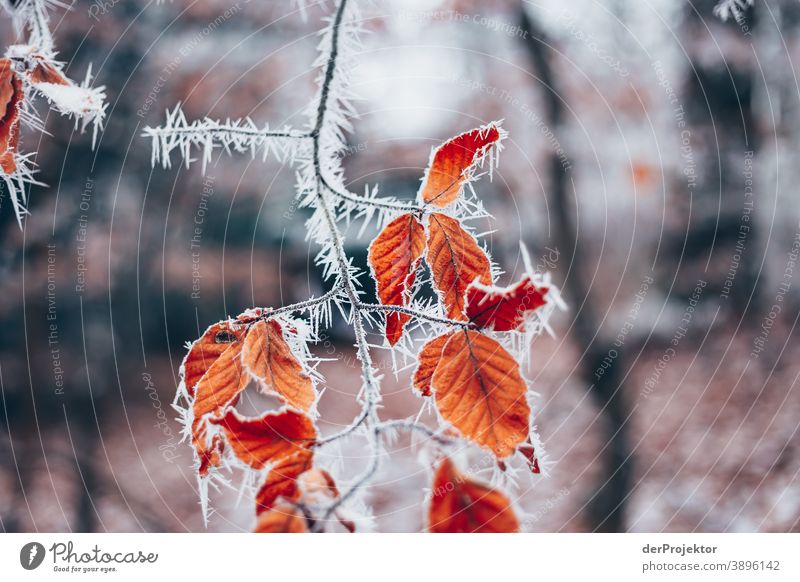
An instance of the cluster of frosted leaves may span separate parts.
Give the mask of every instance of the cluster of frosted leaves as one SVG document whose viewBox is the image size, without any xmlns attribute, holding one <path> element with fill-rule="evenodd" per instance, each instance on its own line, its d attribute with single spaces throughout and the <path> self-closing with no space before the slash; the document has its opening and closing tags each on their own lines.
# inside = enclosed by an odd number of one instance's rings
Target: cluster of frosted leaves
<svg viewBox="0 0 800 582">
<path fill-rule="evenodd" d="M 315 260 L 327 277 L 358 278 L 359 270 L 351 264 L 340 264 L 335 243 L 340 235 L 333 231 L 326 208 L 332 209 L 334 221 L 362 220 L 362 231 L 374 217 L 382 231 L 370 247 L 369 260 L 381 303 L 455 321 L 458 325 L 431 325 L 438 332 L 423 346 L 414 378 L 415 390 L 432 401 L 441 419 L 464 437 L 493 452 L 500 468 L 511 455 L 521 456 L 533 474 L 541 471 L 542 450 L 531 421 L 528 391 L 519 364 L 555 306 L 560 305 L 557 289 L 533 270 L 523 248 L 527 274 L 507 288 L 495 285 L 499 273 L 461 217 L 476 218 L 487 216 L 471 185 L 495 166 L 506 134 L 498 122 L 459 135 L 434 150 L 418 196 L 422 210 L 399 214 L 393 197 L 378 197 L 377 187 L 358 197 L 346 191 L 340 156 L 353 114 L 349 74 L 358 53 L 359 17 L 355 1 L 347 4 L 339 29 L 338 54 L 329 84 L 308 107 L 309 132 L 296 132 L 286 127 L 275 135 L 249 120 L 219 123 L 209 120 L 189 123 L 177 108 L 166 127 L 148 130 L 154 139 L 154 160 L 168 165 L 170 151 L 177 149 L 188 163 L 192 147 L 203 148 L 205 161 L 213 147 L 287 159 L 297 168 L 297 189 L 300 205 L 313 211 L 307 222 L 308 238 L 322 247 Z M 336 305 L 349 322 L 355 315 L 347 306 L 349 299 L 341 294 L 330 298 L 324 318 L 309 313 L 309 325 L 255 310 L 211 327 L 191 348 L 182 369 L 183 381 L 175 402 L 195 451 L 202 499 L 207 512 L 207 488 L 224 469 L 243 468 L 254 485 L 257 532 L 304 532 L 314 527 L 315 516 L 334 504 L 340 494 L 331 476 L 315 463 L 314 450 L 320 441 L 314 422 L 315 378 L 306 346 L 326 320 L 330 325 L 330 304 Z M 428 515 L 429 531 L 517 531 L 520 525 L 505 495 L 460 473 L 449 458 L 438 461 Z M 258 417 L 245 417 L 236 410 L 237 399 L 250 383 L 280 399 L 285 405 Z M 382 328 L 389 346 L 402 347 L 420 323 L 409 313 L 389 312 Z M 323 88 L 334 41 L 332 24 L 322 34 L 319 47 L 319 84 Z M 426 305 L 415 299 L 416 290 L 425 283 L 417 274 L 424 260 L 439 301 Z M 309 148 L 323 97 L 326 116 L 316 139 L 317 155 Z M 355 524 L 336 512 L 340 525 L 352 531 Z M 280 349 L 281 358 L 270 356 L 283 339 L 290 349 Z"/>
<path fill-rule="evenodd" d="M 20 134 L 23 123 L 42 131 L 41 123 L 36 116 L 32 106 L 33 97 L 38 96 L 46 100 L 50 107 L 61 114 L 74 119 L 84 130 L 87 125 L 93 126 L 93 142 L 102 126 L 106 107 L 104 89 L 100 87 L 92 88 L 90 72 L 82 84 L 75 83 L 64 74 L 62 63 L 55 60 L 53 53 L 30 45 L 12 45 L 7 49 L 5 57 L 0 59 L 0 175 L 10 196 L 16 214 L 20 222 L 26 211 L 26 184 L 34 183 L 31 155 L 20 152 Z"/>
<path fill-rule="evenodd" d="M 268 310 L 252 309 L 232 320 L 221 321 L 209 327 L 198 340 L 191 344 L 180 370 L 182 380 L 175 406 L 184 420 L 185 434 L 195 451 L 197 477 L 207 495 L 207 483 L 224 470 L 240 469 L 249 473 L 255 494 L 255 533 L 304 533 L 311 530 L 315 515 L 341 495 L 329 471 L 315 465 L 315 446 L 318 441 L 318 431 L 315 423 L 318 375 L 307 366 L 311 358 L 303 346 L 310 339 L 302 321 L 279 316 L 271 317 Z M 439 462 L 435 475 L 427 518 L 430 532 L 510 532 L 519 530 L 519 522 L 505 494 L 460 473 L 448 457 Z M 237 402 L 249 385 L 282 401 L 281 407 L 255 416 L 242 415 L 237 409 Z M 357 524 L 338 509 L 334 514 L 343 530 L 354 532 Z"/>
<path fill-rule="evenodd" d="M 427 313 L 454 322 L 426 341 L 419 352 L 413 382 L 415 392 L 431 401 L 439 417 L 463 437 L 492 452 L 501 467 L 510 455 L 522 456 L 532 473 L 541 473 L 538 438 L 533 427 L 528 386 L 519 364 L 533 337 L 545 327 L 547 317 L 560 302 L 557 289 L 546 279 L 534 272 L 526 255 L 526 274 L 507 287 L 497 286 L 489 255 L 459 218 L 464 208 L 458 206 L 468 185 L 478 177 L 477 171 L 487 158 L 492 167 L 505 134 L 498 121 L 460 134 L 434 150 L 418 195 L 419 204 L 429 212 L 400 214 L 385 227 L 369 247 L 369 263 L 376 282 L 380 303 L 401 308 L 414 307 L 415 283 L 423 260 L 427 265 L 438 300 L 437 305 L 425 309 Z M 456 526 L 441 515 L 484 487 L 466 480 L 461 483 L 465 491 L 434 499 L 430 521 L 432 531 L 485 531 L 470 520 L 479 519 L 468 510 L 469 519 Z M 404 338 L 404 329 L 413 317 L 401 309 L 386 313 L 384 331 L 387 343 L 393 347 Z M 499 516 L 487 530 L 512 531 L 518 528 L 515 519 L 508 518 L 508 503 L 501 493 L 495 492 L 483 501 L 496 508 Z M 452 462 L 446 459 L 437 471 L 436 481 L 456 479 Z"/>
<path fill-rule="evenodd" d="M 223 470 L 243 469 L 255 487 L 256 531 L 271 531 L 281 522 L 288 532 L 297 529 L 292 518 L 300 505 L 308 508 L 321 507 L 338 497 L 339 493 L 330 473 L 314 465 L 314 451 L 319 433 L 315 424 L 318 376 L 306 346 L 312 334 L 303 321 L 269 314 L 268 310 L 252 309 L 234 319 L 221 321 L 209 327 L 199 339 L 191 344 L 181 367 L 181 382 L 175 404 L 184 425 L 184 435 L 194 448 L 197 473 L 204 505 L 207 509 L 208 484 L 216 478 L 224 483 Z M 237 410 L 238 400 L 249 386 L 277 399 L 282 405 L 257 416 L 245 416 Z M 354 526 L 343 517 L 340 522 L 349 530 Z"/>
<path fill-rule="evenodd" d="M 369 248 L 369 261 L 383 305 L 409 307 L 418 269 L 425 260 L 439 299 L 438 316 L 453 322 L 423 345 L 412 382 L 416 393 L 431 400 L 441 419 L 461 436 L 492 452 L 501 468 L 512 454 L 522 457 L 532 473 L 541 473 L 539 442 L 532 425 L 527 385 L 517 358 L 501 340 L 502 335 L 528 336 L 526 328 L 541 329 L 541 321 L 558 301 L 557 289 L 544 284 L 529 266 L 524 277 L 507 287 L 496 286 L 489 256 L 452 211 L 483 160 L 490 158 L 505 134 L 497 123 L 460 134 L 434 151 L 420 191 L 420 206 L 435 208 L 431 212 L 405 213 L 388 223 Z M 317 376 L 306 344 L 315 339 L 321 316 L 311 317 L 313 329 L 300 320 L 271 315 L 269 310 L 252 309 L 237 318 L 212 325 L 191 347 L 181 369 L 182 379 L 178 401 L 187 437 L 193 444 L 203 500 L 207 504 L 207 483 L 223 469 L 241 468 L 252 476 L 258 531 L 307 532 L 316 512 L 337 499 L 340 494 L 331 475 L 313 462 L 318 433 L 314 422 Z M 516 531 L 520 527 L 506 495 L 459 473 L 452 461 L 445 457 L 436 470 L 428 518 L 430 531 Z M 240 395 L 250 385 L 281 400 L 283 407 L 255 417 L 242 416 L 235 408 Z M 387 312 L 384 329 L 387 343 L 394 346 L 404 335 L 411 313 Z M 352 532 L 355 524 L 337 513 L 341 525 Z"/>
</svg>

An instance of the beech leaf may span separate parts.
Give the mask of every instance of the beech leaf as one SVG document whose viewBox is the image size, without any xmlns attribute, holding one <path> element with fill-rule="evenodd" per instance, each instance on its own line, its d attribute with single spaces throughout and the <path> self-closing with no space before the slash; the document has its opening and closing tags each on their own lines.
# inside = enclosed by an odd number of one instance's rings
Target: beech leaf
<svg viewBox="0 0 800 582">
<path fill-rule="evenodd" d="M 523 330 L 526 317 L 534 311 L 547 304 L 546 298 L 549 288 L 536 286 L 527 274 L 517 283 L 509 287 L 486 286 L 479 282 L 474 282 L 467 288 L 466 313 L 470 321 L 482 328 L 489 328 L 495 331 L 502 331 Z"/>
<path fill-rule="evenodd" d="M 307 412 L 311 409 L 316 397 L 312 379 L 304 370 L 302 365 L 291 349 L 284 336 L 282 328 L 278 321 L 272 320 L 266 322 L 261 320 L 251 326 L 245 338 L 242 353 L 242 357 L 245 368 L 259 383 L 263 392 L 276 394 L 291 406 Z"/>
<path fill-rule="evenodd" d="M 457 469 L 449 458 L 445 458 L 440 464 L 434 477 L 431 503 L 428 516 L 428 530 L 433 533 L 505 533 L 518 532 L 520 528 L 518 520 L 506 495 L 464 475 Z"/>
<path fill-rule="evenodd" d="M 491 124 L 461 134 L 447 141 L 432 152 L 431 159 L 418 195 L 423 203 L 443 208 L 455 202 L 460 195 L 466 182 L 471 178 L 475 168 L 500 141 L 502 137 L 501 131 L 497 125 Z"/>
<path fill-rule="evenodd" d="M 448 317 L 458 320 L 466 320 L 465 309 L 465 298 L 467 287 L 476 280 L 485 285 L 492 285 L 490 262 L 485 252 L 478 244 L 473 235 L 463 229 L 459 221 L 444 214 L 432 213 L 429 220 L 427 263 L 430 267 L 434 286 L 446 307 Z"/>
<path fill-rule="evenodd" d="M 513 454 L 517 447 L 528 438 L 530 430 L 530 410 L 526 397 L 527 387 L 521 376 L 518 363 L 497 341 L 477 331 L 466 330 L 454 333 L 444 346 L 440 360 L 432 377 L 431 386 L 435 396 L 435 404 L 442 417 L 460 431 L 464 437 L 492 450 L 499 459 Z"/>
<path fill-rule="evenodd" d="M 313 459 L 313 451 L 303 449 L 290 456 L 283 459 L 272 467 L 266 477 L 256 496 L 256 512 L 259 514 L 272 508 L 279 499 L 283 498 L 292 501 L 299 499 L 300 491 L 297 481 L 298 477 L 312 467 Z"/>
<path fill-rule="evenodd" d="M 229 409 L 223 418 L 209 418 L 210 422 L 221 426 L 225 432 L 228 445 L 238 459 L 255 469 L 262 469 L 269 463 L 278 463 L 305 449 L 309 449 L 315 443 L 317 432 L 312 420 L 304 414 L 292 409 L 286 408 L 276 412 L 268 412 L 259 417 L 247 417 L 240 415 L 235 409 Z"/>
<path fill-rule="evenodd" d="M 258 517 L 256 525 L 254 529 L 254 533 L 306 533 L 308 530 L 306 520 L 300 511 L 293 506 L 287 503 L 283 503 L 268 511 L 264 512 Z"/>
<path fill-rule="evenodd" d="M 449 332 L 433 339 L 427 342 L 422 348 L 418 356 L 418 365 L 413 377 L 413 386 L 421 395 L 426 397 L 431 395 L 431 380 L 437 366 L 441 359 L 442 351 L 446 343 L 452 336 L 454 332 Z"/>
<path fill-rule="evenodd" d="M 403 214 L 388 224 L 370 245 L 368 259 L 377 284 L 377 291 L 380 302 L 385 305 L 407 306 L 418 267 L 425 249 L 425 232 L 422 224 L 413 214 Z M 386 314 L 386 338 L 392 346 L 402 337 L 403 328 L 410 318 L 407 314 L 392 312 Z"/>
<path fill-rule="evenodd" d="M 223 321 L 210 326 L 199 339 L 192 344 L 181 366 L 181 373 L 187 393 L 193 397 L 196 385 L 214 363 L 232 344 L 237 342 L 241 339 L 242 331 L 233 326 L 228 322 Z"/>
</svg>

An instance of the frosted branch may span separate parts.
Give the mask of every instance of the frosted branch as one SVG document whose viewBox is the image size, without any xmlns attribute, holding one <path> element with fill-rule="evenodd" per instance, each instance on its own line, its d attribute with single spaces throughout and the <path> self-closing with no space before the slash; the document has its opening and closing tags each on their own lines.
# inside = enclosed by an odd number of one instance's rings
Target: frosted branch
<svg viewBox="0 0 800 582">
<path fill-rule="evenodd" d="M 57 0 L 18 0 L 15 6 L 10 6 L 10 3 L 3 3 L 13 20 L 18 33 L 22 34 L 26 29 L 28 33 L 28 42 L 45 54 L 52 55 L 54 48 L 54 44 L 52 34 L 49 28 L 49 10 L 55 7 L 69 9 L 69 6 Z"/>
<path fill-rule="evenodd" d="M 216 147 L 221 147 L 228 153 L 250 153 L 254 159 L 259 153 L 264 161 L 271 156 L 280 161 L 294 161 L 304 143 L 312 139 L 308 133 L 285 128 L 274 130 L 267 125 L 259 127 L 249 118 L 222 122 L 208 118 L 189 122 L 180 106 L 171 112 L 167 112 L 165 125 L 156 128 L 148 127 L 144 129 L 144 136 L 151 138 L 153 143 L 152 154 L 153 165 L 160 162 L 165 168 L 171 167 L 171 153 L 178 149 L 187 167 L 192 163 L 191 152 L 195 147 L 201 151 L 204 172 Z"/>
</svg>

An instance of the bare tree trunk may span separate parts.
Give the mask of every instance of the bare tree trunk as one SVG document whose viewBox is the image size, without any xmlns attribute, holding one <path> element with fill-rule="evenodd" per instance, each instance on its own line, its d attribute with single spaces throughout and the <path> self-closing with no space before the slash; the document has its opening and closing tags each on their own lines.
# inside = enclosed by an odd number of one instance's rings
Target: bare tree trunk
<svg viewBox="0 0 800 582">
<path fill-rule="evenodd" d="M 690 178 L 680 186 L 671 205 L 681 228 L 673 234 L 664 266 L 671 271 L 678 269 L 673 295 L 676 300 L 683 301 L 690 296 L 699 278 L 708 281 L 708 291 L 703 299 L 720 303 L 737 317 L 748 316 L 754 324 L 761 314 L 758 290 L 760 263 L 762 252 L 756 214 L 763 201 L 746 192 L 744 174 L 749 160 L 751 171 L 758 144 L 753 97 L 757 81 L 756 63 L 752 55 L 750 30 L 755 28 L 755 8 L 750 6 L 740 21 L 721 22 L 712 12 L 717 0 L 698 0 L 687 5 L 680 30 L 687 40 L 684 44 L 689 60 L 681 93 L 685 104 L 687 126 L 685 133 L 686 162 Z M 720 54 L 715 37 L 724 28 L 730 28 L 741 49 L 738 54 L 726 47 L 726 54 Z"/>
<path fill-rule="evenodd" d="M 574 223 L 569 191 L 569 167 L 564 165 L 561 157 L 553 153 L 550 158 L 550 203 L 554 213 L 556 243 L 562 256 L 572 258 L 572 268 L 564 283 L 566 296 L 577 309 L 572 326 L 572 338 L 578 343 L 583 355 L 582 372 L 586 383 L 602 413 L 607 443 L 604 452 L 604 472 L 594 494 L 588 502 L 586 519 L 594 531 L 614 532 L 625 531 L 625 507 L 631 489 L 632 463 L 626 423 L 628 410 L 623 397 L 622 364 L 624 360 L 622 348 L 613 346 L 619 354 L 603 375 L 595 380 L 594 374 L 613 347 L 597 335 L 598 322 L 584 276 L 585 257 L 578 242 L 577 230 Z M 564 106 L 555 75 L 546 54 L 547 36 L 533 17 L 529 15 L 523 3 L 520 11 L 521 25 L 526 34 L 522 35 L 533 66 L 545 91 L 546 119 L 551 131 L 557 136 L 563 120 Z"/>
</svg>

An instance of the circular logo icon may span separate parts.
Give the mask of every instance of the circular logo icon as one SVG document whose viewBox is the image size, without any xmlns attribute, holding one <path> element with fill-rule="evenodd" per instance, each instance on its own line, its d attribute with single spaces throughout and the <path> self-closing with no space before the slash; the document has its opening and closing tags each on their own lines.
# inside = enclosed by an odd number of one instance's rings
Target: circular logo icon
<svg viewBox="0 0 800 582">
<path fill-rule="evenodd" d="M 30 542 L 23 546 L 20 552 L 20 562 L 23 568 L 27 570 L 33 570 L 40 566 L 44 559 L 46 552 L 44 546 L 37 542 Z"/>
</svg>

